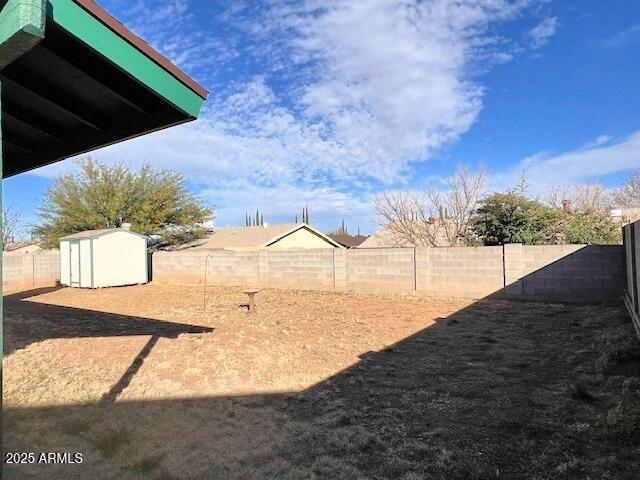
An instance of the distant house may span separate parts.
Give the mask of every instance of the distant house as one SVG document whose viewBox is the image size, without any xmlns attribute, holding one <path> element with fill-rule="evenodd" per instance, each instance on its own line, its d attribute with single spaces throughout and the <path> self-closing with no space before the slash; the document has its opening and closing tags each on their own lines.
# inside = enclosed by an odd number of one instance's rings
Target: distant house
<svg viewBox="0 0 640 480">
<path fill-rule="evenodd" d="M 41 251 L 40 247 L 37 243 L 30 241 L 23 241 L 25 242 L 10 243 L 7 245 L 6 250 L 7 253 L 16 254 L 32 254 Z"/>
<path fill-rule="evenodd" d="M 387 226 L 382 228 L 370 236 L 356 248 L 387 248 L 410 247 L 422 246 L 425 243 L 419 242 L 411 242 L 393 229 Z M 433 229 L 434 245 L 439 247 L 444 246 L 450 246 L 445 230 L 442 223 L 451 220 L 438 220 L 434 219 L 433 223 L 428 226 Z"/>
<path fill-rule="evenodd" d="M 289 224 L 222 228 L 215 231 L 203 239 L 196 242 L 190 246 L 193 250 L 248 250 L 271 249 L 310 249 L 333 248 L 343 248 L 343 246 L 317 230 L 304 223 L 298 224 Z"/>
<path fill-rule="evenodd" d="M 335 234 L 329 234 L 328 236 L 333 240 L 341 245 L 346 248 L 356 248 L 360 246 L 369 237 L 364 235 Z"/>
<path fill-rule="evenodd" d="M 616 209 L 610 210 L 610 216 L 614 222 L 621 225 L 625 225 L 640 220 L 640 208 L 627 208 L 625 209 Z"/>
</svg>

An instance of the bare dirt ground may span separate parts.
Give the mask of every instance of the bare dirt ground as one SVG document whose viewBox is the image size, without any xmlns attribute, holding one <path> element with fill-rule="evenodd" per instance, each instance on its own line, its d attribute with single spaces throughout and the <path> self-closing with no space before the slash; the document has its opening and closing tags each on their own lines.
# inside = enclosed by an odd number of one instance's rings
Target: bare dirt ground
<svg viewBox="0 0 640 480">
<path fill-rule="evenodd" d="M 150 285 L 93 291 L 74 289 L 28 292 L 5 296 L 4 423 L 5 452 L 60 452 L 82 452 L 83 464 L 5 465 L 5 478 L 72 479 L 379 479 L 594 478 L 637 479 L 640 450 L 640 349 L 625 311 L 619 306 L 578 306 L 486 301 L 474 303 L 403 297 L 264 290 L 257 295 L 258 313 L 250 316 L 239 305 L 247 300 L 240 288 L 210 288 L 204 311 L 202 289 Z"/>
</svg>

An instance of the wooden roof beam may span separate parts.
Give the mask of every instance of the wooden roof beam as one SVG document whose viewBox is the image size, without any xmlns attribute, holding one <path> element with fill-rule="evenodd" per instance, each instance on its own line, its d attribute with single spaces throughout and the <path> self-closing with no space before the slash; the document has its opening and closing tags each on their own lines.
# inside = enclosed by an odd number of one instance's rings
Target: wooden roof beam
<svg viewBox="0 0 640 480">
<path fill-rule="evenodd" d="M 48 85 L 46 79 L 38 78 L 21 71 L 13 65 L 6 68 L 0 76 L 2 82 L 25 91 L 56 108 L 63 111 L 85 125 L 99 132 L 107 132 L 108 128 L 104 121 L 99 119 L 101 117 L 100 113 L 88 107 L 83 107 L 79 101 L 73 99 L 68 93 L 60 91 Z"/>
<path fill-rule="evenodd" d="M 61 129 L 35 114 L 28 111 L 19 105 L 7 100 L 3 100 L 3 116 L 9 120 L 15 121 L 25 126 L 42 134 L 59 143 L 68 143 L 70 140 L 68 136 L 63 133 Z"/>
<path fill-rule="evenodd" d="M 96 72 L 95 62 L 92 64 L 87 62 L 84 65 L 75 58 L 65 57 L 49 48 L 46 47 L 42 42 L 36 49 L 53 62 L 60 62 L 68 68 L 76 72 L 88 77 L 98 83 L 112 95 L 132 109 L 143 115 L 153 115 L 153 110 L 149 107 L 146 108 L 138 104 L 139 103 L 124 93 L 125 89 L 121 82 L 111 76 L 105 79 L 105 72 Z"/>
</svg>

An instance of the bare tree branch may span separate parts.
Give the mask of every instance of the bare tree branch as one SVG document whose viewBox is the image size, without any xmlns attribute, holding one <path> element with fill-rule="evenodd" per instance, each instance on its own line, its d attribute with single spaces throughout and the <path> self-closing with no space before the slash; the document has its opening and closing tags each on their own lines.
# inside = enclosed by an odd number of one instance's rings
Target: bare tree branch
<svg viewBox="0 0 640 480">
<path fill-rule="evenodd" d="M 546 201 L 550 206 L 558 208 L 563 208 L 563 200 L 571 200 L 570 195 L 571 188 L 565 184 L 552 184 L 549 189 L 547 196 Z"/>
<path fill-rule="evenodd" d="M 620 187 L 614 192 L 613 197 L 616 206 L 625 209 L 640 208 L 640 169 L 631 173 Z"/>
<path fill-rule="evenodd" d="M 573 202 L 575 206 L 576 211 L 587 213 L 602 212 L 610 208 L 610 200 L 609 195 L 605 187 L 598 183 L 592 183 L 590 184 L 579 185 L 575 187 L 573 196 L 574 196 Z"/>
<path fill-rule="evenodd" d="M 9 245 L 14 242 L 15 236 L 21 223 L 21 213 L 15 211 L 9 206 L 2 209 L 2 224 L 1 226 L 2 232 L 3 250 L 6 251 Z"/>
<path fill-rule="evenodd" d="M 386 232 L 390 246 L 452 246 L 460 244 L 468 230 L 471 217 L 479 201 L 485 193 L 486 172 L 482 171 L 472 173 L 467 168 L 459 167 L 454 175 L 446 180 L 447 189 L 443 190 L 432 188 L 423 192 L 407 191 L 396 193 L 384 192 L 376 197 L 373 205 L 378 217 L 378 223 Z"/>
</svg>

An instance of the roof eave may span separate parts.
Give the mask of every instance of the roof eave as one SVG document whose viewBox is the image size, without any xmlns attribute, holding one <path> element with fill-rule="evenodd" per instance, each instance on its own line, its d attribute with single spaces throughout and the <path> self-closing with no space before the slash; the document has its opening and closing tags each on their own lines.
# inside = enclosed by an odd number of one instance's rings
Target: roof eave
<svg viewBox="0 0 640 480">
<path fill-rule="evenodd" d="M 323 239 L 337 248 L 344 249 L 345 247 L 339 243 L 335 241 L 326 235 L 307 224 L 300 224 L 295 226 L 287 231 L 278 235 L 262 245 L 261 244 L 261 248 L 265 248 L 273 244 L 292 233 L 301 229 L 306 229 Z"/>
</svg>

